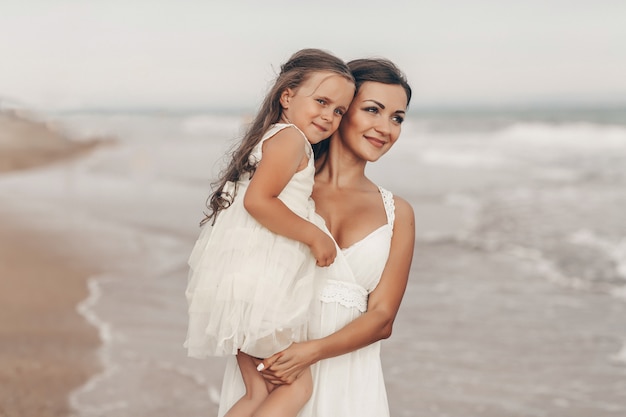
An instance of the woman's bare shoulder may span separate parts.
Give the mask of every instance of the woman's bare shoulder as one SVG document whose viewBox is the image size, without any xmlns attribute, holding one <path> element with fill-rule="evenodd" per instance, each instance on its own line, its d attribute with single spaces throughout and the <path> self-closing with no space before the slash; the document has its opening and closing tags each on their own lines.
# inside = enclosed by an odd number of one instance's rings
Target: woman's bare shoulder
<svg viewBox="0 0 626 417">
<path fill-rule="evenodd" d="M 395 215 L 396 219 L 407 220 L 414 218 L 414 212 L 413 208 L 409 202 L 403 198 L 399 196 L 394 194 L 393 196 L 395 209 Z"/>
</svg>

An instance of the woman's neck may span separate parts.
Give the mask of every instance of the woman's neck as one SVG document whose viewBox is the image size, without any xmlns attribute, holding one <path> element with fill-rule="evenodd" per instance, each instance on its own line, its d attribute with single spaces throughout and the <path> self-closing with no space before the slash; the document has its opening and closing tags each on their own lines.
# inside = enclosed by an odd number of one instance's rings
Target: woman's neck
<svg viewBox="0 0 626 417">
<path fill-rule="evenodd" d="M 331 186 L 338 188 L 360 188 L 370 182 L 365 175 L 365 168 L 367 161 L 357 157 L 354 153 L 345 147 L 338 136 L 334 136 L 331 140 L 325 164 L 316 176 L 316 181 L 321 181 Z"/>
</svg>

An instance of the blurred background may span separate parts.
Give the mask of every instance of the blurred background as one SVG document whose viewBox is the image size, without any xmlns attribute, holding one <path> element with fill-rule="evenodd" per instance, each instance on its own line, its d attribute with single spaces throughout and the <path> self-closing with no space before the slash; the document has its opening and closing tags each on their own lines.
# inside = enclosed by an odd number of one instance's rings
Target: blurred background
<svg viewBox="0 0 626 417">
<path fill-rule="evenodd" d="M 624 6 L 622 1 L 553 0 L 547 1 L 529 0 L 524 2 L 477 0 L 462 2 L 446 0 L 395 1 L 391 5 L 366 0 L 358 3 L 323 1 L 308 3 L 272 0 L 262 4 L 252 1 L 188 1 L 181 3 L 166 1 L 22 1 L 3 0 L 1 18 L 2 27 L 0 83 L 3 99 L 47 109 L 124 108 L 208 109 L 254 108 L 280 65 L 293 52 L 304 47 L 324 48 L 348 60 L 365 56 L 386 56 L 398 64 L 410 77 L 417 94 L 414 107 L 577 105 L 622 105 L 626 84 L 623 75 L 626 68 Z"/>
<path fill-rule="evenodd" d="M 284 61 L 299 48 L 323 48 L 344 59 L 387 57 L 404 70 L 415 92 L 401 138 L 387 156 L 367 169 L 373 180 L 412 203 L 417 221 L 416 248 L 410 282 L 392 337 L 383 343 L 383 359 L 392 416 L 543 416 L 594 417 L 626 415 L 626 121 L 626 3 L 617 0 L 435 1 L 355 2 L 219 1 L 0 1 L 0 302 L 7 313 L 0 321 L 0 416 L 179 416 L 215 415 L 224 363 L 218 359 L 203 362 L 186 358 L 182 345 L 186 330 L 186 261 L 195 240 L 211 181 L 223 165 L 223 154 L 238 139 Z"/>
</svg>

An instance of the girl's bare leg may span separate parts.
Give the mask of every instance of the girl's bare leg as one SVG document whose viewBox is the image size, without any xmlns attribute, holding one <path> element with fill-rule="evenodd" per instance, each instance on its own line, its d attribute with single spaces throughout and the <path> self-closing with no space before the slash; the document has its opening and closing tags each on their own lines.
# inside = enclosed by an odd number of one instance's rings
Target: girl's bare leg
<svg viewBox="0 0 626 417">
<path fill-rule="evenodd" d="M 254 413 L 252 417 L 295 417 L 310 398 L 312 393 L 312 378 L 310 368 L 307 368 L 291 385 L 282 385 L 275 387 Z"/>
<path fill-rule="evenodd" d="M 242 352 L 238 352 L 237 357 L 238 364 L 244 383 L 246 390 L 245 395 L 236 402 L 225 415 L 224 417 L 249 417 L 253 416 L 255 411 L 263 402 L 268 396 L 269 392 L 267 384 L 264 379 L 258 371 L 252 357 Z"/>
</svg>

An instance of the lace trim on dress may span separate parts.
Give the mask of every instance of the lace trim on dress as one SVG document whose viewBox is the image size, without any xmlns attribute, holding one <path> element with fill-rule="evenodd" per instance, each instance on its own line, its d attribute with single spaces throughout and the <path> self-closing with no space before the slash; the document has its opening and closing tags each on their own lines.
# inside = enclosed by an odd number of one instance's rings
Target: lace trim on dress
<svg viewBox="0 0 626 417">
<path fill-rule="evenodd" d="M 389 191 L 380 187 L 378 187 L 382 197 L 387 217 L 388 223 L 393 229 L 395 217 L 395 203 L 393 198 L 393 194 Z"/>
<path fill-rule="evenodd" d="M 356 308 L 361 312 L 365 312 L 367 309 L 367 305 L 368 293 L 366 289 L 357 284 L 334 280 L 328 280 L 320 292 L 319 297 L 320 300 L 327 303 L 336 302 L 346 307 L 352 307 Z"/>
</svg>

